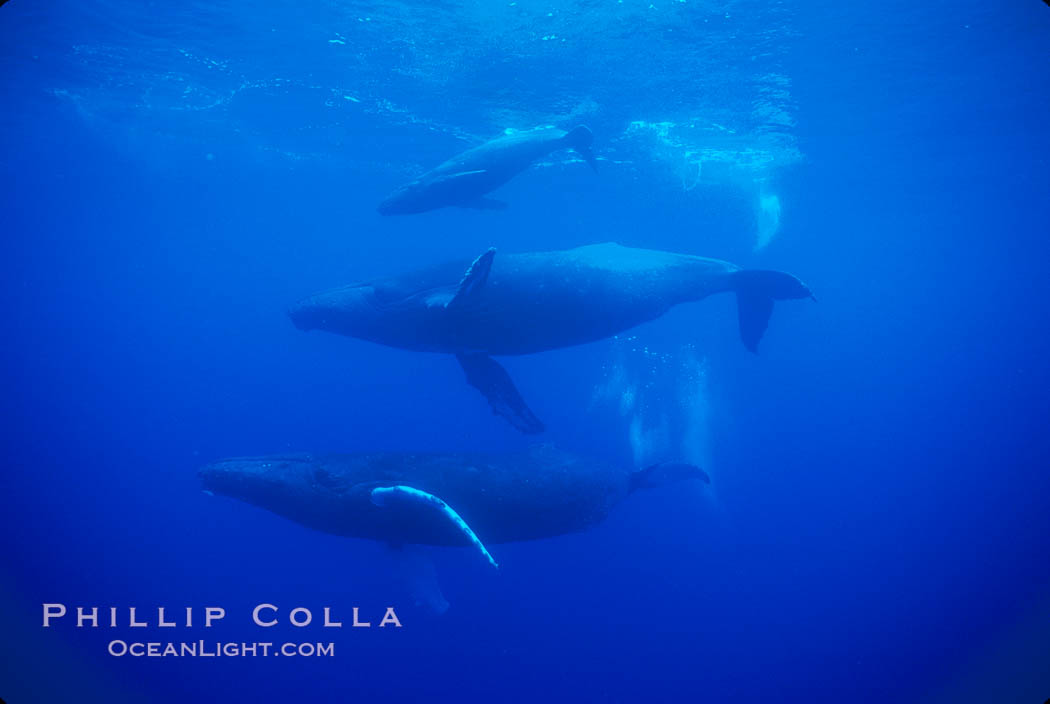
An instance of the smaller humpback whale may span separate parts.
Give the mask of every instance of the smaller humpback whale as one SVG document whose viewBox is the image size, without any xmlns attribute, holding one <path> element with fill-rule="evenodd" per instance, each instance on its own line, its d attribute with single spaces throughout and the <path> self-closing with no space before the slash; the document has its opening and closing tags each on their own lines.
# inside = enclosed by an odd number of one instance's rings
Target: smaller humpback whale
<svg viewBox="0 0 1050 704">
<path fill-rule="evenodd" d="M 711 481 L 698 466 L 676 462 L 658 464 L 639 471 L 584 458 L 545 445 L 515 454 L 479 454 L 390 452 L 336 455 L 299 454 L 222 460 L 202 467 L 198 472 L 203 490 L 247 502 L 313 529 L 332 534 L 402 544 L 474 547 L 494 568 L 497 564 L 484 545 L 541 539 L 581 531 L 604 520 L 613 507 L 635 491 L 691 479 Z"/>
<path fill-rule="evenodd" d="M 542 433 L 544 426 L 522 399 L 509 375 L 491 356 L 528 354 L 600 340 L 659 317 L 673 306 L 723 292 L 736 295 L 740 336 L 745 346 L 754 353 L 766 328 L 776 300 L 813 297 L 808 287 L 789 273 L 743 269 L 726 261 L 661 251 L 630 248 L 608 243 L 561 251 L 499 255 L 492 248 L 471 262 L 454 262 L 402 276 L 357 283 L 310 296 L 288 311 L 293 323 L 302 330 L 320 329 L 397 348 L 456 355 L 469 383 L 486 397 L 494 411 L 525 433 Z"/>
<path fill-rule="evenodd" d="M 490 210 L 506 208 L 506 203 L 483 196 L 504 184 L 537 160 L 557 150 L 572 148 L 597 171 L 596 160 L 591 150 L 593 135 L 589 128 L 581 125 L 567 132 L 559 129 L 545 128 L 513 133 L 490 141 L 461 153 L 393 192 L 376 208 L 381 215 L 415 214 L 449 206 Z"/>
</svg>

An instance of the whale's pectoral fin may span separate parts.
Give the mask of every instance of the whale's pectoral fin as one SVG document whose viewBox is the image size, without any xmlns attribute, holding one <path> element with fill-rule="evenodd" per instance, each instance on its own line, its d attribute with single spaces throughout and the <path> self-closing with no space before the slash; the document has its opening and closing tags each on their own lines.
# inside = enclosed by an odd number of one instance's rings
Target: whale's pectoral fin
<svg viewBox="0 0 1050 704">
<path fill-rule="evenodd" d="M 432 555 L 433 551 L 429 547 L 421 545 L 399 543 L 395 545 L 388 543 L 389 549 L 382 551 L 370 565 L 370 571 L 374 568 L 378 575 L 389 581 L 385 588 L 392 592 L 402 590 L 415 606 L 434 616 L 439 616 L 447 612 L 450 606 L 441 589 Z"/>
<path fill-rule="evenodd" d="M 753 293 L 738 292 L 737 297 L 739 327 L 741 338 L 746 348 L 753 353 L 757 353 L 757 346 L 768 326 L 768 322 L 774 307 L 774 299 Z"/>
<path fill-rule="evenodd" d="M 440 498 L 432 494 L 404 485 L 375 487 L 371 492 L 370 497 L 373 504 L 382 507 L 395 505 L 405 507 L 414 510 L 439 512 L 441 516 L 450 522 L 479 550 L 492 566 L 498 568 L 497 564 L 475 533 L 456 511 Z"/>
<path fill-rule="evenodd" d="M 480 197 L 472 200 L 459 203 L 459 207 L 481 210 L 504 210 L 508 208 L 508 204 L 506 202 L 490 198 Z"/>
<path fill-rule="evenodd" d="M 757 270 L 736 271 L 731 275 L 732 289 L 737 293 L 739 327 L 742 340 L 747 349 L 756 353 L 758 344 L 767 327 L 776 300 L 810 298 L 816 300 L 809 288 L 797 278 L 785 272 Z"/>
<path fill-rule="evenodd" d="M 454 309 L 469 302 L 486 283 L 491 269 L 492 262 L 496 253 L 496 248 L 490 248 L 471 263 L 461 280 L 453 297 L 444 304 L 446 308 Z"/>
<path fill-rule="evenodd" d="M 397 551 L 395 562 L 401 580 L 409 592 L 416 605 L 423 608 L 438 617 L 448 611 L 450 605 L 441 590 L 433 561 L 429 555 L 420 546 L 407 546 Z"/>
<path fill-rule="evenodd" d="M 481 169 L 477 170 L 474 170 L 450 173 L 444 175 L 440 177 L 439 181 L 444 182 L 449 182 L 466 179 L 469 179 L 473 177 L 482 176 L 488 173 L 486 169 Z"/>
<path fill-rule="evenodd" d="M 585 147 L 577 147 L 573 149 L 579 156 L 585 160 L 595 173 L 599 173 L 599 171 L 596 158 L 590 146 Z"/>
<path fill-rule="evenodd" d="M 487 399 L 494 413 L 505 418 L 518 430 L 527 434 L 538 434 L 545 430 L 544 424 L 536 417 L 523 400 L 508 374 L 501 365 L 486 355 L 478 354 L 457 354 L 457 359 L 465 372 L 468 383 L 480 391 Z"/>
<path fill-rule="evenodd" d="M 570 131 L 562 138 L 565 144 L 578 153 L 590 166 L 598 174 L 597 161 L 592 149 L 593 138 L 593 134 L 587 126 L 580 125 Z"/>
<path fill-rule="evenodd" d="M 636 471 L 630 476 L 630 491 L 641 489 L 654 488 L 675 482 L 692 479 L 698 479 L 707 484 L 711 484 L 710 477 L 698 466 L 684 462 L 661 462 Z"/>
</svg>

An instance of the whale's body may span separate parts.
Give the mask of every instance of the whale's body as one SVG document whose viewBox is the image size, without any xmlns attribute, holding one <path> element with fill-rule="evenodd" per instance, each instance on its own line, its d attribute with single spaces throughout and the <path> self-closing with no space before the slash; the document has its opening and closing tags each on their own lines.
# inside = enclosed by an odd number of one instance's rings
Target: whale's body
<svg viewBox="0 0 1050 704">
<path fill-rule="evenodd" d="M 498 255 L 491 249 L 473 262 L 455 262 L 397 277 L 352 284 L 309 297 L 290 309 L 291 320 L 302 330 L 319 329 L 398 348 L 456 354 L 470 382 L 485 394 L 495 410 L 525 432 L 539 432 L 543 427 L 520 398 L 505 371 L 489 356 L 529 354 L 603 339 L 660 316 L 675 305 L 728 291 L 737 295 L 741 337 L 753 352 L 765 329 L 775 300 L 811 296 L 809 289 L 792 275 L 773 271 L 746 271 L 726 261 L 661 251 L 630 248 L 608 243 L 561 251 Z"/>
<path fill-rule="evenodd" d="M 482 541 L 491 544 L 547 538 L 583 530 L 603 520 L 612 508 L 634 490 L 685 479 L 708 480 L 702 470 L 691 465 L 672 463 L 635 471 L 545 447 L 537 447 L 525 452 L 505 455 L 394 452 L 338 455 L 301 454 L 225 460 L 204 466 L 199 473 L 204 489 L 253 504 L 313 529 L 337 535 L 400 543 L 470 547 L 470 537 L 443 513 L 412 502 L 393 502 L 377 498 L 408 486 L 412 493 L 439 498 L 456 512 Z"/>
<path fill-rule="evenodd" d="M 494 258 L 487 281 L 464 306 L 446 308 L 470 263 L 463 260 L 393 278 L 350 285 L 307 298 L 290 311 L 294 322 L 302 329 L 320 329 L 403 349 L 458 354 L 517 355 L 534 353 L 599 340 L 658 317 L 676 304 L 730 289 L 729 274 L 739 269 L 728 262 L 653 250 L 635 249 L 609 243 L 563 251 L 499 255 Z"/>
<path fill-rule="evenodd" d="M 378 207 L 378 212 L 384 215 L 415 214 L 449 206 L 483 209 L 501 209 L 507 207 L 505 203 L 483 197 L 488 193 L 504 184 L 536 161 L 557 150 L 570 148 L 575 150 L 595 168 L 595 159 L 589 148 L 594 137 L 588 128 L 581 126 L 570 131 L 548 128 L 512 133 L 490 141 L 459 154 L 393 192 Z"/>
</svg>

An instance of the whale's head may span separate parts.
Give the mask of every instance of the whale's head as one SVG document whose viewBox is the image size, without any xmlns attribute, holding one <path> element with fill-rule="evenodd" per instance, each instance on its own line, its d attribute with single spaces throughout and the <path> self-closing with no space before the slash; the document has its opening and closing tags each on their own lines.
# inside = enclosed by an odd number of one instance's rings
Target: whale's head
<svg viewBox="0 0 1050 704">
<path fill-rule="evenodd" d="M 432 288 L 404 287 L 398 282 L 377 282 L 351 285 L 310 296 L 289 309 L 288 314 L 295 326 L 304 331 L 319 330 L 400 348 L 430 351 L 448 351 L 448 346 L 443 340 L 445 302 L 450 297 L 442 287 Z"/>
<path fill-rule="evenodd" d="M 432 209 L 433 205 L 429 203 L 425 197 L 428 191 L 427 186 L 421 181 L 417 180 L 400 187 L 393 192 L 380 203 L 377 208 L 378 213 L 385 216 L 415 214 Z"/>
<path fill-rule="evenodd" d="M 300 301 L 288 310 L 288 314 L 295 326 L 302 331 L 323 330 L 355 337 L 367 337 L 370 330 L 374 328 L 381 316 L 375 289 L 371 284 L 357 284 L 343 287 L 313 295 Z"/>
<path fill-rule="evenodd" d="M 341 534 L 359 534 L 363 528 L 359 524 L 367 525 L 377 510 L 368 499 L 371 485 L 357 491 L 351 483 L 354 477 L 341 472 L 339 466 L 329 466 L 324 458 L 306 454 L 289 454 L 277 456 L 234 458 L 211 463 L 198 470 L 201 487 L 207 494 L 224 496 L 251 504 L 315 529 Z"/>
<path fill-rule="evenodd" d="M 255 458 L 234 458 L 211 463 L 201 468 L 198 473 L 202 489 L 207 492 L 230 497 L 272 509 L 272 504 L 311 485 L 314 462 L 310 455 L 287 455 Z"/>
</svg>

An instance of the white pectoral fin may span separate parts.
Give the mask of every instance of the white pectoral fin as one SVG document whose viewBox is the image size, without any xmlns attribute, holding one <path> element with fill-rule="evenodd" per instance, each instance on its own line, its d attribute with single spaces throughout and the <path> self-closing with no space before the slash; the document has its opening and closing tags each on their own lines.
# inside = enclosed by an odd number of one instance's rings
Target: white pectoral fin
<svg viewBox="0 0 1050 704">
<path fill-rule="evenodd" d="M 398 504 L 415 507 L 421 510 L 440 511 L 444 517 L 455 525 L 484 556 L 492 566 L 498 569 L 498 565 L 481 541 L 469 526 L 458 514 L 455 510 L 438 497 L 423 491 L 405 485 L 396 485 L 387 487 L 377 487 L 371 491 L 371 500 L 373 504 L 383 507 Z"/>
</svg>

